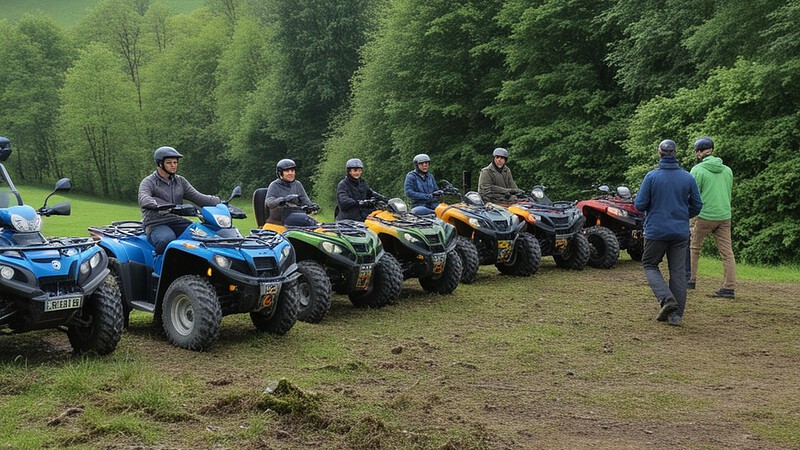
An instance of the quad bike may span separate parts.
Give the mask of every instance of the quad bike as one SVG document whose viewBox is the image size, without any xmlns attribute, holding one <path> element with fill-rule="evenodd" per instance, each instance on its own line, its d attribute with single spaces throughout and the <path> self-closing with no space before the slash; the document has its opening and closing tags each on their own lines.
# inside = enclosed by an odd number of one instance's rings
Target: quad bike
<svg viewBox="0 0 800 450">
<path fill-rule="evenodd" d="M 435 210 L 436 216 L 455 227 L 460 237 L 474 246 L 462 245 L 457 247 L 464 263 L 461 282 L 466 283 L 474 281 L 477 273 L 478 265 L 494 264 L 500 272 L 507 275 L 528 276 L 535 274 L 539 268 L 541 257 L 539 246 L 535 239 L 524 231 L 526 226 L 526 221 L 520 220 L 519 216 L 500 206 L 491 204 L 485 204 L 478 193 L 471 191 L 461 196 L 460 191 L 449 182 L 442 181 L 444 195 L 457 196 L 461 201 L 454 204 L 440 203 Z"/>
<path fill-rule="evenodd" d="M 456 289 L 462 276 L 462 259 L 457 249 L 458 235 L 453 226 L 438 219 L 417 216 L 409 213 L 406 203 L 397 197 L 386 201 L 373 200 L 377 208 L 365 219 L 365 224 L 379 236 L 385 250 L 394 255 L 401 265 L 404 279 L 418 278 L 421 286 L 425 291 L 443 294 L 450 294 Z"/>
<path fill-rule="evenodd" d="M 90 227 L 89 231 L 111 258 L 112 273 L 117 277 L 122 293 L 126 323 L 131 309 L 154 313 L 154 323 L 161 325 L 171 343 L 178 347 L 198 351 L 208 348 L 218 337 L 222 316 L 248 312 L 257 330 L 280 335 L 287 333 L 296 322 L 298 307 L 297 279 L 298 275 L 293 247 L 279 234 L 265 230 L 244 238 L 232 224 L 232 218 L 246 218 L 244 212 L 228 203 L 232 198 L 242 195 L 238 186 L 229 200 L 215 206 L 206 206 L 200 211 L 193 205 L 161 205 L 158 209 L 169 210 L 178 215 L 199 217 L 200 221 L 194 222 L 176 239 L 169 243 L 163 254 L 157 255 L 140 221 L 115 222 L 108 226 Z"/>
<path fill-rule="evenodd" d="M 384 252 L 380 239 L 362 223 L 350 220 L 331 223 L 321 223 L 308 227 L 289 227 L 268 223 L 269 210 L 265 205 L 267 188 L 256 189 L 253 195 L 253 204 L 258 226 L 281 234 L 293 244 L 298 262 L 300 301 L 299 320 L 315 323 L 322 319 L 330 308 L 332 300 L 332 291 L 347 295 L 354 306 L 378 308 L 392 303 L 399 297 L 402 287 L 402 270 L 399 263 L 391 254 Z M 293 206 L 307 214 L 318 211 L 319 207 L 315 205 Z"/>
<path fill-rule="evenodd" d="M 542 186 L 535 186 L 532 190 L 530 196 L 520 195 L 521 200 L 514 203 L 501 203 L 513 212 L 533 225 L 528 227 L 527 231 L 535 236 L 539 244 L 543 256 L 552 255 L 558 267 L 575 270 L 582 270 L 588 262 L 590 254 L 590 247 L 586 237 L 582 232 L 583 223 L 585 219 L 573 201 L 552 201 L 544 193 L 546 188 Z"/>
<path fill-rule="evenodd" d="M 0 332 L 17 333 L 47 329 L 65 329 L 75 353 L 92 353 L 103 355 L 113 352 L 119 342 L 123 327 L 122 303 L 119 290 L 113 278 L 109 277 L 108 258 L 91 238 L 45 238 L 40 231 L 43 216 L 70 215 L 70 203 L 64 202 L 48 207 L 47 200 L 56 192 L 70 190 L 70 179 L 61 179 L 38 210 L 24 204 L 5 167 L 0 162 L 0 176 L 8 189 L 0 192 Z M 9 147 L 0 154 L 0 161 L 5 161 L 11 151 Z M 14 199 L 17 205 L 10 205 Z"/>
<path fill-rule="evenodd" d="M 603 185 L 598 188 L 601 194 L 590 200 L 586 200 L 578 203 L 578 207 L 586 218 L 586 232 L 588 237 L 590 230 L 608 230 L 614 235 L 618 242 L 618 251 L 625 249 L 634 261 L 641 261 L 643 250 L 643 236 L 644 214 L 634 207 L 634 201 L 629 188 L 623 186 L 617 187 L 613 193 L 608 186 Z M 602 252 L 598 252 L 598 258 L 603 258 Z M 606 237 L 602 240 L 606 242 L 610 239 Z M 589 237 L 590 244 L 593 238 Z M 607 231 L 602 232 L 608 235 Z"/>
</svg>

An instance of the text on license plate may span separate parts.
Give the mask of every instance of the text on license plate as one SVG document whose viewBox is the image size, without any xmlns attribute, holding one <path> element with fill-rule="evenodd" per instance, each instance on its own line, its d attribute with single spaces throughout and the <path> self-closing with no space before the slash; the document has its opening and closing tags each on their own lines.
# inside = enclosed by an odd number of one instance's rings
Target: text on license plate
<svg viewBox="0 0 800 450">
<path fill-rule="evenodd" d="M 367 289 L 371 280 L 372 276 L 372 265 L 362 265 L 359 272 L 358 277 L 356 281 L 356 288 L 363 289 Z"/>
<path fill-rule="evenodd" d="M 49 300 L 46 300 L 44 312 L 68 309 L 80 308 L 82 304 L 83 297 L 73 297 L 69 298 L 65 298 Z"/>
</svg>

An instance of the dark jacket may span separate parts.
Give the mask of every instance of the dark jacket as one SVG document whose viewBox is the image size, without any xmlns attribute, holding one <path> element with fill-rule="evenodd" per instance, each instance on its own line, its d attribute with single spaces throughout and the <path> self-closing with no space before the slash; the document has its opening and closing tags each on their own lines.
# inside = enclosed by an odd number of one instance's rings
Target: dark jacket
<svg viewBox="0 0 800 450">
<path fill-rule="evenodd" d="M 431 209 L 435 209 L 439 202 L 437 198 L 432 195 L 432 192 L 440 189 L 432 173 L 424 174 L 416 170 L 408 172 L 404 184 L 404 189 L 405 195 L 412 201 L 412 207 L 420 206 L 424 206 Z"/>
<path fill-rule="evenodd" d="M 500 170 L 494 163 L 490 163 L 489 165 L 481 169 L 478 184 L 478 192 L 485 201 L 494 202 L 499 202 L 506 201 L 511 195 L 516 193 L 519 189 L 513 178 L 511 171 L 506 164 Z"/>
<path fill-rule="evenodd" d="M 141 209 L 143 224 L 146 228 L 164 224 L 186 222 L 186 218 L 163 211 L 155 211 L 156 207 L 167 204 L 180 205 L 186 200 L 190 201 L 198 206 L 213 206 L 221 203 L 221 199 L 215 196 L 202 194 L 198 191 L 183 177 L 177 174 L 164 179 L 156 171 L 141 181 L 138 193 L 138 202 Z"/>
<path fill-rule="evenodd" d="M 368 184 L 363 178 L 355 179 L 348 175 L 338 183 L 336 195 L 339 211 L 335 219 L 336 221 L 349 219 L 363 222 L 374 209 L 372 206 L 360 206 L 359 201 L 381 196 L 370 188 Z"/>
<path fill-rule="evenodd" d="M 309 198 L 301 182 L 296 180 L 290 183 L 281 179 L 276 179 L 268 186 L 267 195 L 265 202 L 269 212 L 268 223 L 282 225 L 287 216 L 293 212 L 303 212 L 299 208 L 287 203 L 285 197 L 291 194 L 295 194 L 299 195 L 298 205 L 309 205 L 313 204 Z"/>
<path fill-rule="evenodd" d="M 636 196 L 634 206 L 639 210 L 645 212 L 644 237 L 651 240 L 667 240 L 688 239 L 690 235 L 689 224 L 689 219 L 697 215 L 702 207 L 702 201 L 694 178 L 687 172 L 680 167 L 675 156 L 663 156 L 659 162 L 659 168 L 652 170 L 646 175 Z"/>
</svg>

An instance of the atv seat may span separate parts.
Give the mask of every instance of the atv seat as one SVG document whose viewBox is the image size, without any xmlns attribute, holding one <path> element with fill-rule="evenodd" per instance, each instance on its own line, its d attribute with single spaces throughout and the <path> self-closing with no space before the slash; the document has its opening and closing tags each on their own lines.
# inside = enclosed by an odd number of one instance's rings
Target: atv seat
<svg viewBox="0 0 800 450">
<path fill-rule="evenodd" d="M 253 196 L 253 202 L 254 212 L 258 228 L 261 228 L 267 222 L 270 213 L 269 208 L 266 208 L 267 188 L 259 188 L 254 191 Z"/>
</svg>

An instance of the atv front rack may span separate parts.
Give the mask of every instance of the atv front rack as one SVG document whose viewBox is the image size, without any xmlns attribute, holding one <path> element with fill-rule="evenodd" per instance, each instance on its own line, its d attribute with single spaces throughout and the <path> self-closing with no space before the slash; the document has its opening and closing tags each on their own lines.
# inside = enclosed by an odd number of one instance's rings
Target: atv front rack
<svg viewBox="0 0 800 450">
<path fill-rule="evenodd" d="M 141 235 L 145 233 L 144 227 L 140 221 L 115 221 L 110 225 L 94 227 L 88 227 L 89 232 L 96 235 L 98 234 L 112 238 L 121 238 L 137 236 Z"/>
<path fill-rule="evenodd" d="M 31 251 L 54 250 L 64 251 L 70 248 L 78 248 L 80 252 L 87 250 L 96 244 L 93 239 L 89 237 L 84 238 L 73 237 L 71 238 L 48 238 L 46 243 L 42 244 L 27 245 L 23 246 L 18 245 L 10 246 L 0 246 L 0 253 L 15 251 Z"/>
<path fill-rule="evenodd" d="M 389 220 L 376 216 L 372 217 L 384 225 L 402 228 L 416 227 L 417 228 L 428 228 L 437 225 L 437 219 L 418 216 L 411 213 L 406 213 L 402 214 L 394 214 L 395 220 Z"/>
</svg>

